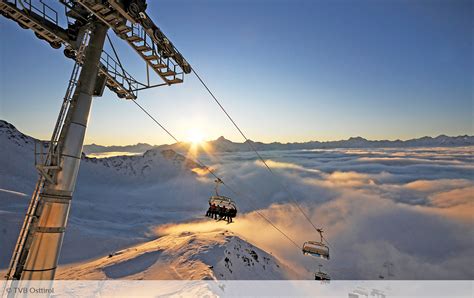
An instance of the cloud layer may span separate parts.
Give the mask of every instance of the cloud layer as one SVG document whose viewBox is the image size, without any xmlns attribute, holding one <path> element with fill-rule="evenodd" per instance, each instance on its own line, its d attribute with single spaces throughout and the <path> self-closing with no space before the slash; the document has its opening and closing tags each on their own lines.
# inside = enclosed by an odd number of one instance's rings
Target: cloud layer
<svg viewBox="0 0 474 298">
<path fill-rule="evenodd" d="M 309 279 L 319 263 L 335 279 L 376 279 L 381 275 L 388 276 L 383 264 L 387 262 L 392 263 L 393 279 L 474 279 L 474 273 L 474 205 L 473 148 L 368 149 L 261 152 L 278 178 L 271 175 L 252 153 L 225 153 L 214 156 L 200 156 L 239 195 L 222 186 L 220 193 L 234 198 L 240 208 L 235 223 L 229 225 L 204 218 L 208 196 L 214 192 L 213 178 L 202 171 L 190 172 L 164 160 L 153 161 L 155 157 L 148 155 L 143 159 L 150 159 L 153 167 L 145 176 L 127 175 L 113 168 L 89 161 L 82 163 L 60 261 L 63 264 L 101 256 L 138 242 L 175 231 L 205 231 L 217 229 L 232 230 L 261 248 L 274 254 L 300 274 L 301 278 Z M 16 193 L 29 193 L 33 188 L 35 180 L 31 154 L 14 147 L 7 150 L 8 158 L 2 159 L 0 170 L 5 168 L 0 187 L 0 223 L 5 227 L 0 245 L 0 264 L 7 264 L 28 199 Z M 315 225 L 323 228 L 331 250 L 331 261 L 323 261 L 302 255 L 299 247 L 307 240 L 317 240 L 318 236 L 293 203 L 293 199 L 298 202 Z M 265 216 L 297 243 L 296 247 L 263 219 L 256 211 Z"/>
<path fill-rule="evenodd" d="M 232 187 L 245 194 L 236 198 L 242 211 L 247 213 L 239 217 L 235 224 L 225 226 L 207 222 L 162 227 L 158 229 L 159 233 L 175 230 L 212 229 L 219 227 L 232 230 L 297 267 L 303 275 L 316 268 L 320 262 L 334 278 L 351 279 L 377 279 L 380 275 L 387 276 L 387 270 L 382 266 L 386 261 L 394 264 L 391 271 L 396 279 L 472 279 L 474 275 L 474 194 L 472 148 L 424 149 L 318 150 L 313 151 L 265 152 L 265 157 L 279 179 L 274 179 L 264 168 L 262 163 L 253 159 L 247 154 L 225 154 L 219 157 L 214 166 Z M 316 225 L 322 227 L 330 244 L 332 257 L 330 262 L 307 259 L 286 239 L 252 211 L 256 208 L 298 243 L 318 238 L 311 226 L 304 218 L 283 188 L 287 187 Z"/>
</svg>

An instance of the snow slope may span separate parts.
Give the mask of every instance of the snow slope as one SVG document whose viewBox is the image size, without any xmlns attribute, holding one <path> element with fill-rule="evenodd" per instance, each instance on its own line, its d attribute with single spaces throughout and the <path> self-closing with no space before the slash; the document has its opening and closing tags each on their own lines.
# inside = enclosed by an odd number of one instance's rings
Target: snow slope
<svg viewBox="0 0 474 298">
<path fill-rule="evenodd" d="M 72 262 L 107 254 L 109 251 L 151 239 L 149 231 L 155 225 L 188 219 L 194 214 L 202 214 L 202 202 L 196 200 L 186 206 L 176 204 L 176 195 L 189 196 L 194 193 L 207 199 L 209 191 L 208 187 L 197 182 L 193 168 L 198 167 L 194 162 L 172 151 L 151 150 L 140 156 L 123 156 L 101 159 L 83 157 L 60 262 Z M 37 179 L 37 173 L 34 164 L 34 149 L 35 139 L 21 133 L 12 125 L 4 121 L 0 121 L 0 238 L 0 269 L 6 267 L 8 262 L 33 189 Z M 76 246 L 86 244 L 82 246 L 79 254 Z M 190 185 L 183 189 L 182 184 Z"/>
<path fill-rule="evenodd" d="M 268 151 L 261 154 L 287 185 L 317 225 L 324 227 L 332 248 L 331 261 L 324 263 L 324 269 L 335 279 L 377 279 L 386 261 L 395 263 L 395 278 L 416 279 L 473 279 L 473 260 L 472 238 L 472 210 L 473 170 L 472 147 L 430 148 L 411 149 L 377 149 Z M 173 151 L 154 149 L 140 156 L 99 159 L 83 158 L 59 262 L 60 266 L 85 265 L 115 252 L 156 240 L 157 235 L 165 237 L 172 234 L 175 239 L 180 239 L 186 234 L 177 234 L 191 231 L 196 239 L 218 228 L 228 230 L 273 254 L 299 274 L 299 278 L 310 278 L 320 260 L 309 259 L 254 212 L 258 209 L 300 244 L 314 236 L 308 229 L 309 225 L 293 206 L 274 180 L 250 153 L 232 153 L 200 158 L 213 167 L 226 182 L 252 197 L 234 196 L 239 205 L 239 215 L 234 224 L 229 225 L 203 218 L 209 195 L 213 193 L 213 179 L 194 169 L 197 165 L 191 160 Z M 6 122 L 0 122 L 0 271 L 7 266 L 37 176 L 33 164 L 33 139 L 23 135 Z M 204 259 L 205 254 L 178 249 L 169 253 L 177 258 L 187 256 L 199 258 L 204 264 L 216 267 L 222 258 L 209 262 Z M 129 256 L 130 262 L 146 271 L 155 255 L 151 253 L 144 256 Z M 121 278 L 109 270 L 109 275 L 97 275 L 103 278 Z M 213 270 L 214 277 L 235 278 Z M 171 263 L 170 259 L 160 253 L 159 262 Z M 221 245 L 205 236 L 208 246 Z M 164 233 L 156 227 L 168 226 Z M 227 195 L 227 189 L 222 188 L 223 195 Z"/>
<path fill-rule="evenodd" d="M 115 252 L 107 256 L 83 264 L 61 267 L 58 272 L 57 279 L 76 279 L 91 280 L 114 279 L 142 280 L 185 279 L 202 280 L 213 279 L 236 280 L 287 279 L 293 274 L 289 268 L 282 264 L 271 255 L 243 240 L 229 231 L 219 231 L 196 233 L 185 232 L 178 234 L 170 234 L 155 240 Z"/>
<path fill-rule="evenodd" d="M 171 150 L 152 149 L 139 156 L 122 156 L 100 159 L 83 156 L 77 185 L 60 260 L 60 268 L 58 278 L 65 279 L 284 279 L 293 273 L 272 256 L 229 232 L 223 231 L 184 233 L 165 235 L 157 239 L 153 231 L 157 225 L 183 222 L 203 216 L 203 210 L 207 205 L 207 198 L 212 187 L 200 181 L 193 170 L 200 167 L 197 163 Z M 34 166 L 34 145 L 36 140 L 21 133 L 11 124 L 0 121 L 0 148 L 2 153 L 0 166 L 0 271 L 6 270 L 37 175 Z M 176 197 L 190 199 L 176 201 Z"/>
<path fill-rule="evenodd" d="M 64 243 L 59 263 L 70 263 L 98 257 L 128 246 L 154 239 L 153 229 L 158 225 L 169 223 L 178 223 L 196 219 L 202 216 L 207 206 L 207 199 L 213 191 L 213 180 L 198 176 L 192 170 L 199 167 L 195 162 L 171 150 L 152 149 L 140 156 L 119 156 L 101 159 L 83 157 L 73 201 Z M 0 210 L 4 215 L 0 217 L 0 225 L 4 241 L 0 241 L 0 269 L 6 267 L 32 191 L 37 178 L 33 157 L 34 139 L 24 135 L 7 122 L 0 122 L 0 146 L 2 154 L 0 158 Z M 271 203 L 262 200 L 255 206 L 263 208 Z M 240 211 L 249 211 L 249 206 L 241 206 Z M 24 193 L 19 195 L 10 191 Z M 81 251 L 76 249 L 81 245 Z M 269 195 L 268 200 L 273 200 Z"/>
</svg>

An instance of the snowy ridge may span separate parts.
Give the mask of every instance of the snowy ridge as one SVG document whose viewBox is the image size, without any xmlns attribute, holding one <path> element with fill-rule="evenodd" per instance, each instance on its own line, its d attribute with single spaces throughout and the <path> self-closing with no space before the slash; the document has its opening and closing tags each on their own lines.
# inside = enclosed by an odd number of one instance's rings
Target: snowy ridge
<svg viewBox="0 0 474 298">
<path fill-rule="evenodd" d="M 252 243 L 273 254 L 298 273 L 297 279 L 311 279 L 318 263 L 295 250 L 279 233 L 260 220 L 254 211 L 260 210 L 300 243 L 311 239 L 304 218 L 292 216 L 296 212 L 273 182 L 262 178 L 263 168 L 246 154 L 223 154 L 218 174 L 239 177 L 234 185 L 262 189 L 253 202 L 238 199 L 240 215 L 233 224 L 204 219 L 208 198 L 213 192 L 213 178 L 196 174 L 189 170 L 196 165 L 175 151 L 153 149 L 141 156 L 100 159 L 84 158 L 80 169 L 72 207 L 59 263 L 61 272 L 73 267 L 85 278 L 114 279 L 158 278 L 157 268 L 166 268 L 163 278 L 253 279 L 265 272 L 265 278 L 286 278 L 266 273 L 270 268 L 278 273 L 279 265 L 284 275 L 290 272 L 269 256 L 252 246 Z M 327 228 L 333 254 L 330 262 L 325 262 L 323 269 L 334 279 L 377 279 L 383 271 L 382 264 L 389 261 L 395 264 L 395 278 L 418 279 L 472 279 L 472 237 L 466 237 L 472 230 L 472 147 L 445 148 L 394 149 L 366 149 L 269 152 L 265 154 L 288 184 L 298 191 L 298 197 L 318 224 Z M 3 122 L 0 133 L 0 271 L 6 270 L 37 176 L 33 161 L 33 141 Z M 243 238 L 228 238 L 224 235 L 211 236 L 217 229 L 229 230 Z M 401 231 L 411 231 L 409 242 Z M 269 265 L 261 261 L 270 258 Z"/>
<path fill-rule="evenodd" d="M 0 119 L 0 150 L 1 154 L 0 165 L 0 188 L 8 189 L 8 186 L 15 185 L 15 189 L 10 189 L 12 190 L 26 193 L 30 193 L 32 190 L 37 177 L 34 162 L 34 148 L 36 139 L 26 135 L 17 130 L 13 125 Z"/>
<path fill-rule="evenodd" d="M 170 165 L 174 168 L 189 171 L 196 168 L 202 167 L 194 161 L 187 158 L 169 149 L 165 150 L 155 149 L 147 150 L 143 155 L 131 156 L 117 156 L 105 158 L 90 158 L 83 154 L 82 161 L 86 164 L 113 169 L 118 173 L 129 176 L 146 176 L 154 173 L 156 169 L 166 164 Z M 11 153 L 22 153 L 23 157 L 32 163 L 33 161 L 33 155 L 34 145 L 37 140 L 20 132 L 12 124 L 0 119 L 0 138 L 2 145 L 2 152 Z"/>
<path fill-rule="evenodd" d="M 231 232 L 225 231 L 215 231 L 197 233 L 185 232 L 178 234 L 171 234 L 152 241 L 112 253 L 107 256 L 82 264 L 60 268 L 57 275 L 57 279 L 118 279 L 141 280 L 173 279 L 200 280 L 218 279 L 223 280 L 237 280 L 288 279 L 293 273 L 286 266 L 282 264 L 271 255 L 243 240 Z"/>
<path fill-rule="evenodd" d="M 190 171 L 196 168 L 201 168 L 201 166 L 195 162 L 179 154 L 172 150 L 164 150 L 152 149 L 139 156 L 117 156 L 105 158 L 90 158 L 83 154 L 83 162 L 114 169 L 115 171 L 125 175 L 140 176 L 148 176 L 154 173 L 156 169 L 163 165 L 164 162 L 170 164 L 177 169 L 188 170 Z"/>
<path fill-rule="evenodd" d="M 0 120 L 0 138 L 2 139 L 2 143 L 8 140 L 13 143 L 20 147 L 22 147 L 33 146 L 36 139 L 33 138 L 22 133 L 16 129 L 16 127 L 9 123 L 3 120 Z"/>
<path fill-rule="evenodd" d="M 171 151 L 162 152 L 156 149 L 139 156 L 119 156 L 101 159 L 89 158 L 83 155 L 74 200 L 74 204 L 68 225 L 68 231 L 61 259 L 67 262 L 103 255 L 111 250 L 148 240 L 148 233 L 151 226 L 190 217 L 189 216 L 195 209 L 188 211 L 189 207 L 176 206 L 174 193 L 177 191 L 173 184 L 169 185 L 173 179 L 179 179 L 184 183 L 194 183 L 196 175 L 190 170 L 199 165 L 183 156 Z M 22 133 L 6 121 L 0 121 L 0 213 L 0 269 L 5 267 L 8 262 L 33 189 L 38 177 L 34 162 L 34 145 L 37 140 Z M 192 202 L 194 208 L 201 206 L 200 201 Z M 84 245 L 79 254 L 75 247 L 82 244 Z M 191 193 L 197 191 L 190 188 Z"/>
<path fill-rule="evenodd" d="M 117 146 L 106 146 L 95 144 L 86 145 L 84 146 L 84 150 L 87 154 L 105 152 L 123 152 L 142 153 L 148 150 L 155 148 L 155 146 L 149 144 L 143 143 L 138 143 L 133 145 Z"/>
<path fill-rule="evenodd" d="M 61 256 L 57 278 L 62 279 L 234 279 L 285 279 L 292 272 L 271 255 L 227 231 L 169 233 L 155 240 L 156 234 L 150 232 L 158 225 L 183 222 L 202 217 L 207 205 L 208 186 L 199 184 L 193 169 L 201 167 L 197 163 L 172 150 L 151 149 L 140 156 L 118 156 L 100 159 L 83 156 L 76 190 Z M 0 125 L 0 147 L 2 154 L 0 161 L 0 271 L 4 271 L 11 254 L 37 175 L 34 165 L 34 139 L 19 132 L 12 124 L 2 121 Z M 176 201 L 176 197 L 193 199 Z"/>
</svg>

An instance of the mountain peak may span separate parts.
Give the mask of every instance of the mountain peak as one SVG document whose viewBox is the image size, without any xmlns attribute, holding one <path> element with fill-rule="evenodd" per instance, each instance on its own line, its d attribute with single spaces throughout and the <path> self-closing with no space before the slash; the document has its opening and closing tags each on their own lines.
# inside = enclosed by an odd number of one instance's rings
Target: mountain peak
<svg viewBox="0 0 474 298">
<path fill-rule="evenodd" d="M 119 278 L 153 280 L 165 277 L 165 279 L 176 279 L 177 271 L 182 279 L 207 280 L 240 280 L 244 279 L 259 280 L 280 280 L 296 275 L 289 267 L 283 264 L 275 257 L 269 253 L 244 240 L 231 232 L 220 230 L 205 232 L 180 232 L 163 235 L 158 239 L 143 243 L 112 253 L 97 260 L 87 262 L 71 267 L 61 268 L 57 275 L 62 279 L 89 279 L 93 276 L 102 279 L 115 279 Z M 193 265 L 193 270 L 189 270 L 190 261 Z M 145 263 L 147 270 L 141 269 Z"/>
<path fill-rule="evenodd" d="M 4 120 L 0 120 L 0 128 L 6 128 L 16 130 L 16 127 L 10 123 Z"/>
<path fill-rule="evenodd" d="M 351 137 L 347 140 L 350 141 L 366 141 L 368 140 L 362 137 L 358 136 L 356 137 Z"/>
<path fill-rule="evenodd" d="M 220 136 L 220 137 L 215 140 L 216 141 L 223 142 L 226 141 L 224 142 L 228 142 L 230 141 L 223 136 Z"/>
</svg>

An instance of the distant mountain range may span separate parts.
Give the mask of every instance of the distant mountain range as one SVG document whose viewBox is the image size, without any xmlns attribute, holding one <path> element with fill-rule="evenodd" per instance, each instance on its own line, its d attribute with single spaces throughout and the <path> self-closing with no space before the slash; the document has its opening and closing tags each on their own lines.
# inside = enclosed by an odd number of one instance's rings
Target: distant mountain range
<svg viewBox="0 0 474 298">
<path fill-rule="evenodd" d="M 346 140 L 319 142 L 321 141 L 313 141 L 298 143 L 282 143 L 278 142 L 268 143 L 256 142 L 249 140 L 254 148 L 259 151 L 284 150 L 334 149 L 337 148 L 392 148 L 415 147 L 451 147 L 474 146 L 474 136 L 465 135 L 461 136 L 452 136 L 440 135 L 434 138 L 427 136 L 403 141 L 401 140 L 370 140 L 360 137 L 352 137 Z M 86 154 L 94 154 L 112 152 L 143 153 L 153 149 L 157 149 L 161 151 L 170 149 L 179 152 L 188 151 L 191 145 L 190 143 L 181 142 L 179 143 L 164 145 L 152 145 L 144 143 L 139 143 L 134 145 L 118 146 L 105 146 L 94 144 L 84 146 L 82 151 Z M 212 141 L 208 141 L 207 145 L 212 148 L 214 152 L 246 152 L 252 150 L 247 142 L 242 143 L 230 141 L 222 136 L 217 139 Z M 5 129 L 13 132 L 7 137 L 16 143 L 20 139 L 31 139 L 16 130 L 14 126 L 6 121 L 0 120 L 0 129 Z M 13 134 L 18 135 L 18 137 L 13 137 Z"/>
<path fill-rule="evenodd" d="M 139 143 L 134 145 L 118 146 L 112 145 L 114 146 L 104 146 L 95 144 L 85 145 L 83 149 L 83 151 L 87 154 L 95 153 L 112 152 L 121 152 L 138 153 L 142 153 L 154 148 L 158 147 L 145 143 Z"/>
<path fill-rule="evenodd" d="M 281 143 L 277 142 L 269 143 L 256 142 L 249 140 L 252 144 L 254 148 L 260 151 L 281 150 L 325 149 L 340 148 L 381 148 L 388 147 L 392 148 L 409 147 L 449 147 L 474 146 L 474 136 L 465 135 L 452 137 L 444 135 L 440 135 L 434 138 L 427 136 L 403 141 L 401 140 L 370 140 L 360 137 L 352 137 L 346 140 L 319 142 L 321 141 L 313 141 L 298 143 Z M 135 145 L 119 146 L 103 146 L 94 144 L 90 145 L 85 145 L 83 150 L 87 154 L 93 154 L 109 152 L 121 152 L 142 153 L 152 149 L 171 149 L 177 151 L 188 150 L 191 144 L 182 142 L 169 145 L 163 145 L 155 146 L 148 144 L 140 143 Z M 251 151 L 249 144 L 243 143 L 233 142 L 221 136 L 217 139 L 206 143 L 216 152 L 242 152 Z"/>
</svg>

